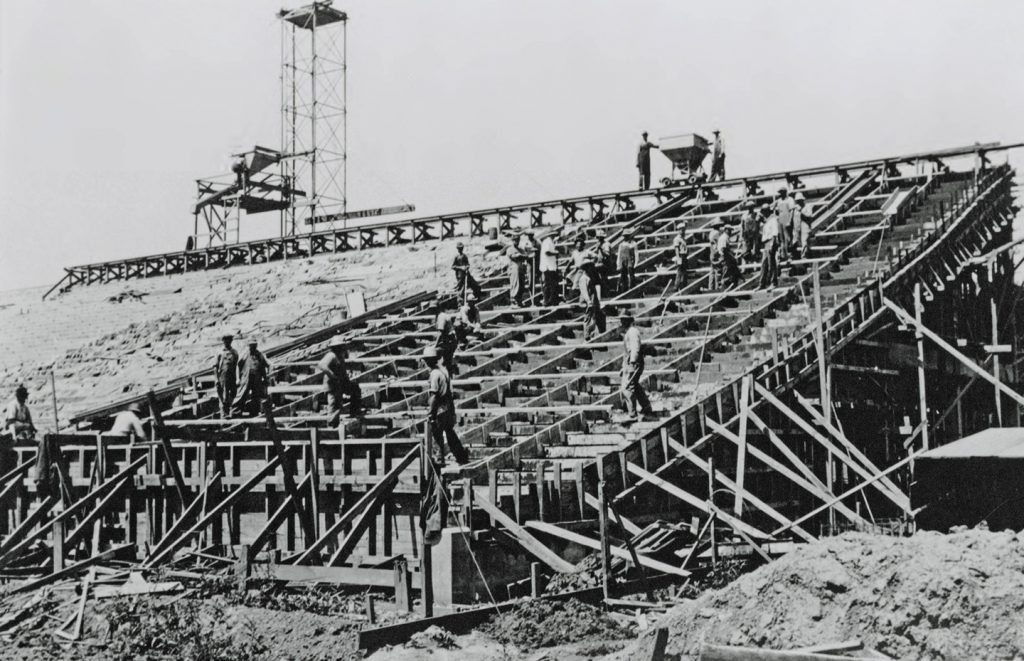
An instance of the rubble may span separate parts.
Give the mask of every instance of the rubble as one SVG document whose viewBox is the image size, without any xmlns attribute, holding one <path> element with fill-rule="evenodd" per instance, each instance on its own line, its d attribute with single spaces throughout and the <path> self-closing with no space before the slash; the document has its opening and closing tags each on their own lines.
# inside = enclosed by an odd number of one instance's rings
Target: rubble
<svg viewBox="0 0 1024 661">
<path fill-rule="evenodd" d="M 494 617 L 481 630 L 500 642 L 514 645 L 522 649 L 532 649 L 582 641 L 612 640 L 631 637 L 631 632 L 599 609 L 573 599 L 565 601 L 551 601 L 536 599 L 525 599 L 510 609 Z"/>
</svg>

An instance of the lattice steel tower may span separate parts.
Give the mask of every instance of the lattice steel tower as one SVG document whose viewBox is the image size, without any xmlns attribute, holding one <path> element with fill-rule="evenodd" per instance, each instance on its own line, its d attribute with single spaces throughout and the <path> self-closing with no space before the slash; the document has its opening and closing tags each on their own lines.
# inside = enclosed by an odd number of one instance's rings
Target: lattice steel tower
<svg viewBox="0 0 1024 661">
<path fill-rule="evenodd" d="M 282 174 L 294 188 L 305 192 L 305 196 L 294 196 L 292 206 L 282 213 L 281 228 L 282 237 L 333 226 L 332 214 L 345 213 L 347 205 L 347 86 L 346 78 L 347 14 L 331 7 L 331 0 L 325 0 L 292 10 L 282 10 L 279 14 L 282 28 L 281 63 L 282 152 L 291 156 L 281 161 Z M 318 228 L 314 225 L 314 219 L 324 224 Z"/>
</svg>

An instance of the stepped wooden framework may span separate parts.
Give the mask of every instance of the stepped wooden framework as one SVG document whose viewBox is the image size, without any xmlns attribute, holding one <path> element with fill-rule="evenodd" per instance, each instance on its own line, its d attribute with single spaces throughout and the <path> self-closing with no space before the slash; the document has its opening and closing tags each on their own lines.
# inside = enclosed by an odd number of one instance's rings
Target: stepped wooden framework
<svg viewBox="0 0 1024 661">
<path fill-rule="evenodd" d="M 337 251 L 341 237 L 385 236 L 384 243 L 451 238 L 461 221 L 472 236 L 485 232 L 485 219 L 502 227 L 544 225 L 544 209 L 563 209 L 559 222 L 583 220 L 576 233 L 637 231 L 641 248 L 636 285 L 607 299 L 608 315 L 632 312 L 654 354 L 646 377 L 657 419 L 629 425 L 617 421 L 620 341 L 614 328 L 592 340 L 582 340 L 582 310 L 573 299 L 557 306 L 512 307 L 502 277 L 482 281 L 484 330 L 458 357 L 459 431 L 474 461 L 447 476 L 451 527 L 441 545 L 425 556 L 417 518 L 423 478 L 419 457 L 426 417 L 425 371 L 416 358 L 431 340 L 434 317 L 454 301 L 432 291 L 400 300 L 269 351 L 275 381 L 264 417 L 219 420 L 210 371 L 186 375 L 145 400 L 153 414 L 153 438 L 133 444 L 104 434 L 112 415 L 131 399 L 75 416 L 75 428 L 51 437 L 71 491 L 63 498 L 38 495 L 29 474 L 36 448 L 17 446 L 7 452 L 0 487 L 0 573 L 49 576 L 112 554 L 152 567 L 267 559 L 271 575 L 379 586 L 424 590 L 424 602 L 470 602 L 483 591 L 468 554 L 477 555 L 491 587 L 528 579 L 532 562 L 549 572 L 571 572 L 582 554 L 598 551 L 607 567 L 634 576 L 680 578 L 721 554 L 772 554 L 841 529 L 912 523 L 907 474 L 916 452 L 990 421 L 958 409 L 977 379 L 991 382 L 996 395 L 979 396 L 1009 421 L 1024 400 L 1005 382 L 1007 370 L 979 368 L 966 376 L 922 358 L 911 373 L 928 368 L 945 386 L 882 397 L 857 386 L 857 379 L 898 378 L 903 367 L 886 363 L 888 337 L 915 328 L 957 366 L 977 362 L 941 344 L 967 331 L 942 325 L 943 306 L 991 305 L 992 329 L 984 342 L 999 345 L 1013 302 L 998 304 L 1014 269 L 1006 247 L 1011 241 L 1013 170 L 987 162 L 983 155 L 1009 147 L 986 145 L 644 193 L 621 193 L 321 233 L 290 245 Z M 791 263 L 778 288 L 757 290 L 757 265 L 745 265 L 741 285 L 730 291 L 711 291 L 706 234 L 715 220 L 737 223 L 744 201 L 765 202 L 781 184 L 800 189 L 816 208 L 811 255 Z M 351 369 L 362 386 L 367 416 L 328 427 L 315 364 L 331 336 L 348 337 Z M 671 240 L 680 222 L 689 227 L 691 280 L 681 291 L 669 295 Z M 904 416 L 913 421 L 903 435 L 878 430 Z M 983 303 L 974 302 L 979 272 L 987 285 Z M 856 412 L 875 405 L 873 420 Z M 946 431 L 956 410 L 957 429 Z"/>
</svg>

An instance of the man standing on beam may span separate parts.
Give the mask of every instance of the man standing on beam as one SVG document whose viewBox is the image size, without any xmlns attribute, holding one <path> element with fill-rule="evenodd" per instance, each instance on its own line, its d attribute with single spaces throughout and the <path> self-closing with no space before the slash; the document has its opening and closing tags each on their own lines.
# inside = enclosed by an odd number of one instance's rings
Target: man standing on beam
<svg viewBox="0 0 1024 661">
<path fill-rule="evenodd" d="M 642 141 L 638 148 L 636 166 L 639 172 L 639 186 L 640 190 L 648 190 L 650 187 L 651 171 L 650 164 L 650 150 L 659 146 L 648 141 L 648 131 L 642 132 Z"/>
<path fill-rule="evenodd" d="M 229 333 L 222 336 L 223 348 L 216 358 L 215 369 L 217 395 L 219 403 L 221 418 L 226 419 L 230 417 L 230 409 L 237 392 L 237 368 L 239 360 L 238 354 L 232 347 L 233 335 Z"/>
<path fill-rule="evenodd" d="M 625 314 L 620 317 L 620 326 L 623 331 L 623 344 L 624 352 L 621 373 L 622 379 L 621 390 L 625 399 L 628 418 L 639 422 L 644 416 L 653 415 L 653 410 L 641 382 L 645 367 L 644 351 L 639 331 L 634 324 L 634 317 L 629 314 Z"/>
<path fill-rule="evenodd" d="M 348 398 L 348 407 L 349 415 L 353 417 L 359 417 L 362 412 L 361 391 L 358 384 L 351 380 L 344 362 L 346 347 L 344 339 L 340 336 L 334 336 L 329 343 L 328 350 L 318 363 L 317 368 L 323 375 L 323 385 L 328 401 L 328 409 L 331 416 L 328 422 L 330 426 L 339 425 L 343 399 Z"/>
<path fill-rule="evenodd" d="M 443 466 L 445 459 L 445 440 L 458 465 L 463 465 L 469 463 L 469 457 L 455 430 L 456 419 L 454 398 L 450 374 L 440 363 L 437 348 L 428 346 L 424 351 L 422 359 L 430 370 L 428 381 L 428 426 L 431 437 L 432 460 Z"/>
<path fill-rule="evenodd" d="M 248 353 L 240 358 L 238 371 L 239 379 L 239 389 L 233 406 L 234 414 L 243 416 L 255 417 L 260 415 L 263 401 L 266 397 L 270 378 L 270 366 L 265 356 L 258 348 L 258 341 L 254 338 L 248 341 Z"/>
<path fill-rule="evenodd" d="M 464 300 L 466 293 L 467 287 L 479 298 L 481 293 L 479 285 L 470 272 L 470 265 L 468 257 L 464 251 L 465 246 L 463 242 L 459 241 L 456 245 L 457 254 L 454 259 L 452 265 L 452 269 L 456 277 L 456 292 L 460 300 Z"/>
</svg>

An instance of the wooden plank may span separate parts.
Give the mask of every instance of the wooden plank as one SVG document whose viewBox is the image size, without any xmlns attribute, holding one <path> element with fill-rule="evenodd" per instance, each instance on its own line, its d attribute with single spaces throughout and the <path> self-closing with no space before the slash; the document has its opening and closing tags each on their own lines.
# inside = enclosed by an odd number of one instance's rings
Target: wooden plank
<svg viewBox="0 0 1024 661">
<path fill-rule="evenodd" d="M 843 660 L 849 661 L 849 657 L 843 656 L 794 651 L 786 651 L 741 647 L 731 647 L 705 644 L 701 649 L 699 661 L 839 661 Z"/>
<path fill-rule="evenodd" d="M 391 490 L 400 475 L 419 455 L 420 447 L 416 446 L 412 449 L 384 476 L 372 487 L 350 508 L 339 517 L 313 544 L 309 546 L 300 554 L 290 559 L 296 564 L 301 564 L 307 562 L 330 541 L 336 538 L 337 534 L 345 527 L 349 525 L 360 513 L 383 493 Z"/>
<path fill-rule="evenodd" d="M 525 549 L 554 570 L 561 573 L 575 572 L 575 566 L 559 556 L 538 540 L 525 529 L 502 511 L 498 506 L 483 498 L 478 498 L 474 501 L 489 514 L 493 520 L 500 524 L 510 532 Z"/>
<path fill-rule="evenodd" d="M 265 579 L 298 583 L 323 583 L 394 588 L 394 571 L 389 569 L 319 566 L 269 563 L 271 564 L 251 564 L 251 576 L 255 579 Z M 419 588 L 419 574 L 413 574 L 412 579 L 413 587 Z"/>
<path fill-rule="evenodd" d="M 149 557 L 161 552 L 178 537 L 188 524 L 200 511 L 207 499 L 208 494 L 214 489 L 219 487 L 223 473 L 218 470 L 211 478 L 197 498 L 185 508 L 174 522 L 161 538 L 149 551 Z"/>
<path fill-rule="evenodd" d="M 190 502 L 191 493 L 187 490 L 179 467 L 172 451 L 170 439 L 165 430 L 162 414 L 153 390 L 149 390 L 146 395 L 153 421 L 154 431 L 163 449 L 166 461 L 170 468 L 179 497 L 182 503 L 187 506 Z"/>
<path fill-rule="evenodd" d="M 739 426 L 738 438 L 740 442 L 737 449 L 737 453 L 734 512 L 736 516 L 742 516 L 743 510 L 743 505 L 746 458 L 748 414 L 751 385 L 751 375 L 746 373 L 741 380 L 740 385 Z"/>
<path fill-rule="evenodd" d="M 618 514 L 618 512 L 613 510 L 615 520 L 625 531 L 634 536 L 640 533 L 642 528 L 627 518 Z M 589 493 L 584 493 L 585 503 L 596 510 L 599 510 L 600 504 L 598 498 Z"/>
<path fill-rule="evenodd" d="M 81 520 L 73 531 L 66 537 L 65 544 L 69 549 L 74 547 L 93 523 L 97 521 L 109 508 L 126 484 L 130 484 L 131 476 L 125 476 L 109 492 L 100 502 L 90 509 L 86 515 Z"/>
<path fill-rule="evenodd" d="M 129 543 L 115 546 L 91 557 L 68 566 L 62 570 L 24 583 L 13 588 L 10 593 L 18 593 L 27 592 L 53 583 L 64 578 L 74 575 L 83 570 L 121 554 L 135 546 Z"/>
<path fill-rule="evenodd" d="M 290 458 L 284 456 L 284 447 L 280 439 L 276 423 L 274 419 L 273 406 L 268 398 L 264 403 L 264 417 L 276 457 L 281 457 L 281 465 L 284 484 L 293 508 L 297 514 L 303 529 L 305 544 L 311 544 L 316 538 L 315 526 L 310 512 L 303 506 L 303 499 L 295 484 L 293 474 L 295 470 L 294 463 Z"/>
<path fill-rule="evenodd" d="M 561 528 L 553 524 L 537 521 L 527 521 L 525 526 L 578 544 L 594 550 L 601 550 L 601 541 Z M 676 567 L 641 555 L 638 559 L 641 565 L 658 572 L 686 577 L 691 573 Z M 609 553 L 625 560 L 632 560 L 631 555 L 627 550 L 617 546 L 609 545 Z"/>
<path fill-rule="evenodd" d="M 335 552 L 331 556 L 327 564 L 333 567 L 342 566 L 355 549 L 366 530 L 374 522 L 381 511 L 385 500 L 390 496 L 389 492 L 384 490 L 357 515 L 353 521 L 350 529 Z"/>
<path fill-rule="evenodd" d="M 49 512 L 61 499 L 57 496 L 50 496 L 39 504 L 37 508 L 30 513 L 25 518 L 4 540 L 0 545 L 0 549 L 4 549 L 4 553 L 0 560 L 2 562 L 19 550 L 25 547 L 35 539 L 42 536 L 50 525 L 45 525 L 36 531 L 29 533 L 39 521 L 45 518 Z"/>
<path fill-rule="evenodd" d="M 277 529 L 294 510 L 293 505 L 293 499 L 290 494 L 279 506 L 256 535 L 255 539 L 250 544 L 250 552 L 254 555 L 260 552 Z M 305 476 L 297 487 L 300 492 L 304 489 L 309 488 L 312 480 L 312 472 L 307 472 Z"/>
</svg>

